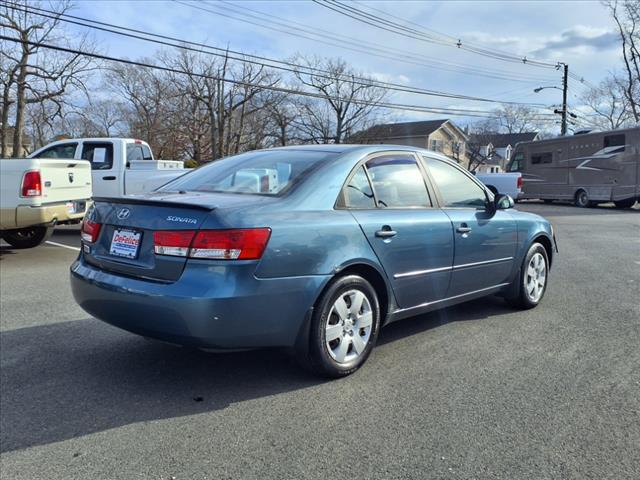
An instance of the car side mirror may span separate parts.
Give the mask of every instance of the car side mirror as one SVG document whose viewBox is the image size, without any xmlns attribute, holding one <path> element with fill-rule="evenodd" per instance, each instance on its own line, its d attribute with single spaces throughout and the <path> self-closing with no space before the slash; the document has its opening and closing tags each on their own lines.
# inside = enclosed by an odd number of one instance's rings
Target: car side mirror
<svg viewBox="0 0 640 480">
<path fill-rule="evenodd" d="M 495 210 L 502 210 L 509 209 L 514 207 L 515 203 L 512 197 L 506 194 L 497 193 L 494 198 Z"/>
</svg>

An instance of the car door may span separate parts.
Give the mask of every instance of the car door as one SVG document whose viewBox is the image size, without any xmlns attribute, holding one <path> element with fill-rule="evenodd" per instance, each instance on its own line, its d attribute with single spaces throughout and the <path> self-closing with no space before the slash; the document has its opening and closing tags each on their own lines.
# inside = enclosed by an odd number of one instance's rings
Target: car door
<svg viewBox="0 0 640 480">
<path fill-rule="evenodd" d="M 453 233 L 450 220 L 442 210 L 433 207 L 425 182 L 424 172 L 413 153 L 387 153 L 370 158 L 353 172 L 344 189 L 343 198 L 345 208 L 349 209 L 356 219 L 389 278 L 397 300 L 401 308 L 409 308 L 442 298 L 448 287 L 453 259 Z"/>
<path fill-rule="evenodd" d="M 87 141 L 82 144 L 81 158 L 90 162 L 92 170 L 92 184 L 93 196 L 98 197 L 111 197 L 120 195 L 121 172 L 114 166 L 114 156 L 113 145 L 111 142 Z"/>
<path fill-rule="evenodd" d="M 425 157 L 428 172 L 437 191 L 442 210 L 450 219 L 453 226 L 455 250 L 450 286 L 446 296 L 454 297 L 499 285 L 508 281 L 512 271 L 517 243 L 517 223 L 508 211 L 487 209 L 488 194 L 485 189 L 467 172 L 449 162 L 431 157 Z"/>
</svg>

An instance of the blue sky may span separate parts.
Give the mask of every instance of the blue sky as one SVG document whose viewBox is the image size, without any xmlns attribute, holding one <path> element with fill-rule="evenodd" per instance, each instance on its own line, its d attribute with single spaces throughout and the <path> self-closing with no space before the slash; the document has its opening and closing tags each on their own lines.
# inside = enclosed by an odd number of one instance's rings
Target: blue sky
<svg viewBox="0 0 640 480">
<path fill-rule="evenodd" d="M 560 91 L 551 89 L 536 94 L 532 90 L 539 85 L 561 85 L 560 72 L 525 65 L 502 62 L 460 50 L 452 46 L 437 45 L 408 38 L 361 23 L 309 1 L 210 1 L 192 2 L 188 0 L 122 1 L 78 1 L 72 14 L 184 39 L 276 58 L 287 58 L 299 53 L 343 58 L 359 71 L 386 80 L 418 87 L 503 100 L 552 104 L 560 102 Z M 508 2 L 462 1 L 436 2 L 410 1 L 358 1 L 350 5 L 383 16 L 382 11 L 421 25 L 426 29 L 443 33 L 469 44 L 553 62 L 562 61 L 569 64 L 571 70 L 595 85 L 612 70 L 620 68 L 620 50 L 613 23 L 604 7 L 597 1 L 512 1 Z M 292 27 L 309 28 L 329 36 L 339 35 L 351 37 L 354 42 L 367 44 L 364 52 L 351 51 L 341 40 L 326 40 L 334 45 L 267 29 L 228 16 L 258 15 L 274 28 L 282 28 L 275 23 L 280 21 Z M 100 48 L 111 55 L 132 58 L 152 56 L 158 47 L 152 44 L 102 33 L 94 33 Z M 490 109 L 490 104 L 395 93 L 390 101 L 442 107 Z M 419 65 L 403 62 L 399 57 L 382 58 L 371 53 L 382 47 L 428 58 Z M 570 103 L 577 108 L 583 86 L 573 81 L 570 91 Z M 399 120 L 436 117 L 441 115 L 395 113 Z M 190 3 L 212 11 L 202 11 L 184 3 Z M 479 72 L 495 78 L 480 76 Z"/>
</svg>

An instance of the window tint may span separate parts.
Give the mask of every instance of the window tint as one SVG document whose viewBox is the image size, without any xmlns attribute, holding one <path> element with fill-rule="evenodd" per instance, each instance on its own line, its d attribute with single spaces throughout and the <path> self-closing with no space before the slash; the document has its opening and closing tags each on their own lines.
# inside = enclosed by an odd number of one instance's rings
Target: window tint
<svg viewBox="0 0 640 480">
<path fill-rule="evenodd" d="M 301 181 L 325 160 L 334 157 L 338 154 L 319 151 L 303 150 L 267 150 L 250 152 L 243 154 L 218 160 L 190 172 L 165 185 L 158 191 L 196 191 L 250 194 L 277 195 L 283 193 L 296 183 Z"/>
<path fill-rule="evenodd" d="M 372 159 L 366 164 L 369 175 L 371 179 L 379 207 L 399 208 L 404 207 L 426 207 L 431 206 L 422 173 L 413 157 L 398 155 L 387 155 Z"/>
<path fill-rule="evenodd" d="M 126 148 L 127 154 L 127 161 L 132 161 L 143 160 L 143 154 L 142 149 L 140 145 L 130 144 L 128 144 Z"/>
<path fill-rule="evenodd" d="M 442 161 L 428 158 L 426 161 L 430 172 L 443 198 L 446 207 L 485 207 L 486 196 L 484 190 L 459 169 Z"/>
<path fill-rule="evenodd" d="M 616 153 L 624 151 L 625 141 L 625 134 L 616 134 L 614 135 L 609 135 L 604 137 L 604 148 L 618 146 L 623 147 L 620 149 L 615 150 Z"/>
<path fill-rule="evenodd" d="M 519 152 L 515 154 L 513 159 L 509 167 L 509 171 L 512 172 L 518 172 L 522 170 L 524 162 L 524 157 L 525 157 L 523 152 Z"/>
<path fill-rule="evenodd" d="M 127 144 L 126 151 L 127 149 L 127 161 L 148 160 L 152 160 L 151 150 L 146 145 L 129 143 L 131 144 Z"/>
<path fill-rule="evenodd" d="M 534 164 L 547 164 L 552 163 L 553 157 L 553 156 L 552 152 L 545 152 L 541 153 L 532 153 L 531 156 L 531 163 Z"/>
<path fill-rule="evenodd" d="M 365 172 L 364 167 L 360 167 L 350 180 L 344 192 L 344 207 L 362 209 L 375 208 L 374 195 Z"/>
<path fill-rule="evenodd" d="M 61 144 L 47 149 L 43 151 L 33 158 L 41 158 L 64 159 L 73 159 L 75 154 L 77 143 L 69 143 L 67 144 Z"/>
<path fill-rule="evenodd" d="M 110 143 L 84 143 L 82 150 L 82 159 L 87 160 L 91 163 L 92 170 L 108 170 L 112 168 L 113 164 L 113 145 Z"/>
</svg>

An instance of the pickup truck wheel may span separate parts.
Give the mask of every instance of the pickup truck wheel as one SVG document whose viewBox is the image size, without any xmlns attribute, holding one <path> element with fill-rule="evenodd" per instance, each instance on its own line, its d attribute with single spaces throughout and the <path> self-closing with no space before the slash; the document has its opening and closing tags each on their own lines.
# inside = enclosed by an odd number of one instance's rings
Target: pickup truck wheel
<svg viewBox="0 0 640 480">
<path fill-rule="evenodd" d="M 4 240 L 14 248 L 19 249 L 33 248 L 45 242 L 52 235 L 54 228 L 52 227 L 37 226 L 4 232 L 2 236 Z"/>
</svg>

